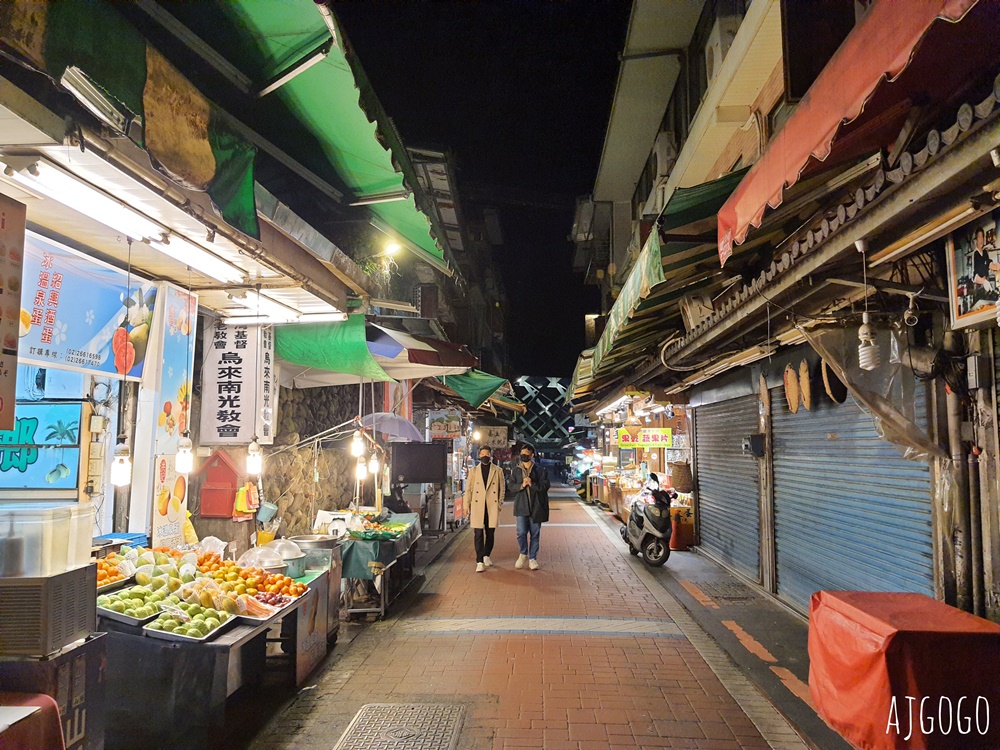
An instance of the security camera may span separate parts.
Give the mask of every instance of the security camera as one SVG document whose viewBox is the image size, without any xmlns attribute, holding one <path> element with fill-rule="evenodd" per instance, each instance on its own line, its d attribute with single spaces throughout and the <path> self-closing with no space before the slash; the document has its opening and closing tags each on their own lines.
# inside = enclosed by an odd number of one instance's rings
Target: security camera
<svg viewBox="0 0 1000 750">
<path fill-rule="evenodd" d="M 918 322 L 918 316 L 916 311 L 912 309 L 907 309 L 904 313 L 903 320 L 906 325 L 910 327 L 916 326 Z"/>
</svg>

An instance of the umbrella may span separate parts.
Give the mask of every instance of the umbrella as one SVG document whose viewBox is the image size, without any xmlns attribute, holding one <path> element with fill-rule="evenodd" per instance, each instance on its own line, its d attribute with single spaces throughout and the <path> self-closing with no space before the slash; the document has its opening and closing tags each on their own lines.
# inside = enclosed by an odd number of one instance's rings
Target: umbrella
<svg viewBox="0 0 1000 750">
<path fill-rule="evenodd" d="M 362 426 L 372 427 L 384 435 L 400 438 L 417 442 L 424 442 L 424 436 L 416 426 L 409 420 L 396 414 L 383 412 L 378 412 L 362 416 Z"/>
</svg>

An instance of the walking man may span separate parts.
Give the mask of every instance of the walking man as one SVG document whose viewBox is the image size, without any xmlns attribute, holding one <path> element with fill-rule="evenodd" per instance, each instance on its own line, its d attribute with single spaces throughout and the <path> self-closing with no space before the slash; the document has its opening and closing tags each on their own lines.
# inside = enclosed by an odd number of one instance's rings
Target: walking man
<svg viewBox="0 0 1000 750">
<path fill-rule="evenodd" d="M 517 535 L 520 553 L 514 568 L 522 569 L 526 561 L 530 570 L 539 570 L 537 558 L 541 523 L 548 521 L 549 513 L 548 492 L 550 485 L 545 469 L 534 461 L 535 450 L 529 445 L 524 445 L 520 451 L 520 461 L 514 465 L 507 481 L 507 492 L 514 497 L 514 513 L 517 525 Z"/>
<path fill-rule="evenodd" d="M 505 484 L 502 470 L 492 462 L 492 452 L 489 446 L 482 446 L 479 451 L 480 466 L 472 469 L 468 476 L 468 484 L 465 495 L 465 503 L 469 511 L 470 524 L 474 531 L 474 539 L 477 563 L 476 572 L 482 572 L 493 564 L 490 557 L 494 544 L 495 531 L 499 521 L 500 510 L 504 501 L 505 493 Z"/>
</svg>

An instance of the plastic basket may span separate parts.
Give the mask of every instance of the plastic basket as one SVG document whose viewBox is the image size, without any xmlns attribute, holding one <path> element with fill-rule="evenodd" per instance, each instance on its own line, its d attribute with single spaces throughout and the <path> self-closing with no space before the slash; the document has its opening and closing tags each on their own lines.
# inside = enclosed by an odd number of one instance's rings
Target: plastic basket
<svg viewBox="0 0 1000 750">
<path fill-rule="evenodd" d="M 92 564 L 57 575 L 41 578 L 5 578 L 0 580 L 0 655 L 44 656 L 91 634 L 96 628 L 96 564 Z"/>
</svg>

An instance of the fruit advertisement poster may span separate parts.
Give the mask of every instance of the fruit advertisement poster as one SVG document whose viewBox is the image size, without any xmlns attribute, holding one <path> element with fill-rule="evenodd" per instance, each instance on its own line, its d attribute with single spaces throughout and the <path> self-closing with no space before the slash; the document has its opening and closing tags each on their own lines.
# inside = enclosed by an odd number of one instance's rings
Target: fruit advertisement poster
<svg viewBox="0 0 1000 750">
<path fill-rule="evenodd" d="M 456 410 L 433 410 L 429 412 L 430 436 L 433 439 L 447 439 L 452 440 L 462 436 L 462 418 L 460 413 Z"/>
<path fill-rule="evenodd" d="M 172 456 L 157 455 L 154 459 L 154 502 L 152 526 L 152 546 L 177 548 L 184 544 L 183 526 L 187 511 L 187 478 L 183 475 L 177 474 L 174 468 L 174 460 Z"/>
<path fill-rule="evenodd" d="M 198 297 L 174 286 L 164 285 L 160 289 L 161 305 L 165 313 L 160 320 L 162 327 L 162 363 L 159 375 L 157 413 L 154 453 L 158 455 L 176 455 L 178 443 L 184 431 L 190 429 L 191 375 L 193 371 L 198 302 Z"/>
<path fill-rule="evenodd" d="M 19 403 L 16 407 L 16 422 L 13 430 L 0 430 L 0 489 L 19 489 L 76 490 L 80 458 L 80 430 L 81 404 L 77 403 Z"/>
<path fill-rule="evenodd" d="M 23 325 L 21 305 L 21 291 L 26 218 L 26 206 L 0 194 L 0 345 L 0 430 L 13 430 L 15 426 L 15 406 L 18 353 L 18 334 Z"/>
<path fill-rule="evenodd" d="M 26 235 L 24 255 L 24 291 L 21 299 L 19 361 L 43 367 L 56 367 L 96 374 L 141 379 L 145 362 L 157 292 L 156 285 L 132 275 L 130 285 L 126 272 L 92 259 L 29 231 Z"/>
</svg>

